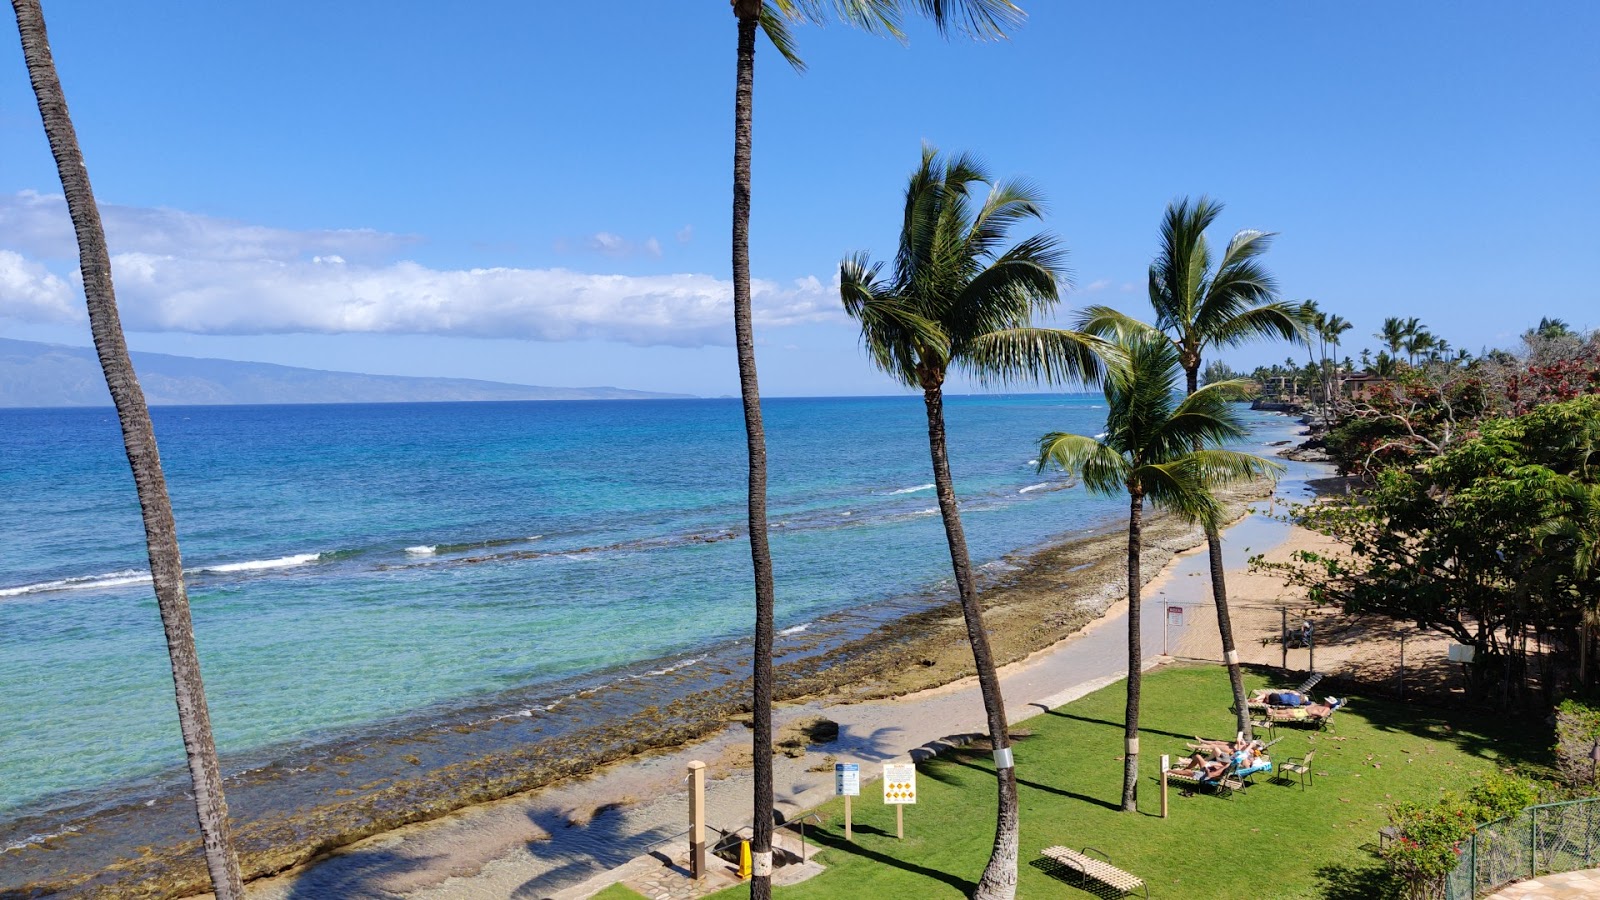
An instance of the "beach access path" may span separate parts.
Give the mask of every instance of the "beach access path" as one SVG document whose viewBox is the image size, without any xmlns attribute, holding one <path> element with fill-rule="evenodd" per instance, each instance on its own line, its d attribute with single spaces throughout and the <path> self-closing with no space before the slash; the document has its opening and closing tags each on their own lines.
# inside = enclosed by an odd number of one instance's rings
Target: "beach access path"
<svg viewBox="0 0 1600 900">
<path fill-rule="evenodd" d="M 415 900 L 483 900 L 585 897 L 615 877 L 606 873 L 658 848 L 677 855 L 687 826 L 686 764 L 695 758 L 709 763 L 708 814 L 711 825 L 730 831 L 749 822 L 751 800 L 747 729 L 735 724 L 709 739 L 609 767 L 589 777 L 460 811 L 447 817 L 365 839 L 298 871 L 252 883 L 247 891 L 252 900 L 332 900 L 336 898 L 411 898 Z M 892 699 L 847 703 L 816 701 L 782 707 L 775 712 L 778 727 L 818 714 L 839 723 L 839 738 L 798 758 L 776 757 L 775 785 L 778 810 L 789 819 L 833 796 L 832 760 L 861 763 L 863 781 L 876 778 L 884 761 L 905 760 L 914 750 L 985 729 L 983 709 L 974 677 L 950 684 Z M 1000 670 L 1010 721 L 1015 724 L 1125 677 L 1127 664 L 1125 600 L 1074 636 Z M 1202 614 L 1212 604 L 1204 545 L 1176 556 L 1144 588 L 1143 641 L 1146 667 L 1161 663 L 1164 637 L 1189 651 L 1214 645 L 1214 617 Z M 1280 559 L 1301 546 L 1315 546 L 1322 538 L 1264 514 L 1270 501 L 1262 500 L 1258 510 L 1223 533 L 1230 582 L 1244 583 L 1247 557 L 1258 552 Z M 1246 599 L 1284 596 L 1282 585 L 1268 576 L 1252 576 Z M 1183 606 L 1185 625 L 1167 632 L 1167 609 Z M 1217 709 L 1217 732 L 1226 733 L 1234 726 L 1228 710 Z M 875 802 L 873 786 L 865 786 L 860 802 Z M 915 807 L 907 815 L 907 827 L 915 827 Z"/>
</svg>

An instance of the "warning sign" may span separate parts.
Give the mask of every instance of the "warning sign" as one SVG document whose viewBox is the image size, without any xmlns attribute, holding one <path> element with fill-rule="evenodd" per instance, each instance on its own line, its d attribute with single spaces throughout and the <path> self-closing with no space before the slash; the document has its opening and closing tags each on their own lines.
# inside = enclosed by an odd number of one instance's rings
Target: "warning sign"
<svg viewBox="0 0 1600 900">
<path fill-rule="evenodd" d="M 884 803 L 894 805 L 916 804 L 916 774 L 914 764 L 884 764 L 883 769 L 883 785 Z"/>
<path fill-rule="evenodd" d="M 1184 607 L 1180 606 L 1167 606 L 1167 624 L 1170 626 L 1183 626 Z"/>
</svg>

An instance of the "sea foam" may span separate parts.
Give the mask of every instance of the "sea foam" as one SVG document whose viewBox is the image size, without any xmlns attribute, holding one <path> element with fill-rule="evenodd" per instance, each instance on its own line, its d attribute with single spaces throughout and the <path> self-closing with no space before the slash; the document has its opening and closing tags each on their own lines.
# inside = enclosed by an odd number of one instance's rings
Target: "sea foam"
<svg viewBox="0 0 1600 900">
<path fill-rule="evenodd" d="M 894 490 L 888 493 L 892 495 L 898 495 L 919 492 L 934 489 L 935 485 L 931 483 Z"/>
<path fill-rule="evenodd" d="M 321 557 L 321 553 L 307 553 L 276 558 L 215 565 L 196 568 L 192 571 L 216 574 L 294 567 L 316 561 Z"/>
<path fill-rule="evenodd" d="M 129 569 L 117 572 L 84 576 L 79 576 L 0 589 L 0 598 L 6 598 L 41 593 L 76 590 L 91 590 L 133 584 L 150 581 L 150 576 L 148 571 Z"/>
</svg>

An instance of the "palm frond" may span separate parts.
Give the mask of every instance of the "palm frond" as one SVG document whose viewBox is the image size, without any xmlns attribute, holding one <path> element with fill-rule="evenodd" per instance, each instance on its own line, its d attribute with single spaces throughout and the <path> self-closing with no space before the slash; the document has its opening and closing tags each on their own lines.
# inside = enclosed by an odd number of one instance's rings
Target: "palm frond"
<svg viewBox="0 0 1600 900">
<path fill-rule="evenodd" d="M 948 342 L 936 324 L 921 316 L 881 279 L 882 263 L 872 264 L 866 254 L 859 253 L 842 261 L 840 272 L 840 293 L 846 313 L 859 322 L 863 347 L 876 366 L 910 388 L 920 386 L 919 369 L 931 357 L 942 366 L 947 356 Z"/>
<path fill-rule="evenodd" d="M 1209 526 L 1220 525 L 1222 509 L 1199 467 L 1191 457 L 1187 455 L 1171 461 L 1141 465 L 1134 470 L 1133 476 L 1153 504 L 1170 512 L 1189 522 L 1197 522 Z"/>
<path fill-rule="evenodd" d="M 789 22 L 793 17 L 786 15 L 776 3 L 782 4 L 785 0 L 772 0 L 762 4 L 758 18 L 758 25 L 780 55 L 797 73 L 804 74 L 807 67 L 805 62 L 799 57 L 797 47 L 789 27 Z"/>
<path fill-rule="evenodd" d="M 1092 438 L 1064 432 L 1052 432 L 1040 437 L 1038 471 L 1042 471 L 1050 465 L 1054 465 L 1064 471 L 1081 475 L 1084 484 L 1091 492 L 1103 495 L 1116 495 L 1125 489 L 1128 471 L 1126 460 L 1112 448 Z"/>
<path fill-rule="evenodd" d="M 941 34 L 948 34 L 952 26 L 978 40 L 1005 39 L 1008 30 L 1019 26 L 1026 20 L 1026 14 L 1008 0 L 911 0 L 919 12 L 932 21 Z"/>
<path fill-rule="evenodd" d="M 966 353 L 959 357 L 961 365 L 985 384 L 993 382 L 1006 383 L 1033 382 L 1054 385 L 1076 384 L 1095 385 L 1104 382 L 1108 371 L 1117 371 L 1125 364 L 1121 352 L 1115 345 L 1096 336 L 1070 330 L 1022 327 L 982 334 L 970 342 Z"/>
<path fill-rule="evenodd" d="M 1090 305 L 1082 308 L 1072 321 L 1072 327 L 1077 330 L 1110 339 L 1121 339 L 1141 333 L 1148 332 L 1159 334 L 1151 325 L 1127 315 L 1112 307 L 1103 305 Z"/>
<path fill-rule="evenodd" d="M 1208 484 L 1218 485 L 1250 480 L 1260 477 L 1270 477 L 1275 479 L 1287 469 L 1283 464 L 1252 454 L 1222 449 L 1204 449 L 1191 452 L 1188 456 L 1201 473 Z"/>
<path fill-rule="evenodd" d="M 1212 338 L 1207 343 L 1217 346 L 1235 346 L 1260 338 L 1280 338 L 1292 344 L 1303 345 L 1309 341 L 1309 333 L 1298 303 L 1283 301 L 1276 301 L 1237 312 L 1232 316 L 1219 322 L 1208 332 Z"/>
</svg>

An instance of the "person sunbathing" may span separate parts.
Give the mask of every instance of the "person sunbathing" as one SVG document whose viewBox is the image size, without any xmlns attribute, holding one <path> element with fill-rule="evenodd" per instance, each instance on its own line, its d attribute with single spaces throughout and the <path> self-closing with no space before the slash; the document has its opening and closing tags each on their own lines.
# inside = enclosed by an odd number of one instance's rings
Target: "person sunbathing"
<svg viewBox="0 0 1600 900">
<path fill-rule="evenodd" d="M 1184 761 L 1182 766 L 1171 769 L 1173 774 L 1202 781 L 1216 781 L 1226 772 L 1230 764 L 1225 757 L 1210 759 L 1198 751 Z"/>
</svg>

